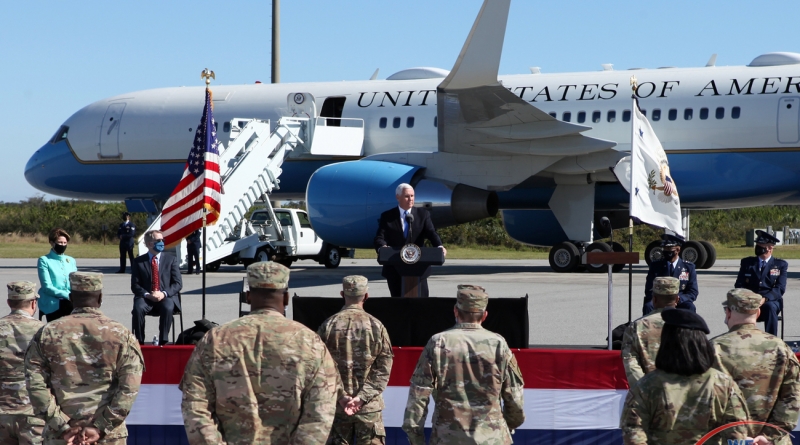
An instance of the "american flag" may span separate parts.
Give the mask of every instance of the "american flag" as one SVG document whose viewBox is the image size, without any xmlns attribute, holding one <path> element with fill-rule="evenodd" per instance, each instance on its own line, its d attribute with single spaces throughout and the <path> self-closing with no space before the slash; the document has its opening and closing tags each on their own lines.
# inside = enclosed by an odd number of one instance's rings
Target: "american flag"
<svg viewBox="0 0 800 445">
<path fill-rule="evenodd" d="M 171 247 L 177 245 L 184 238 L 202 227 L 203 208 L 207 210 L 207 224 L 214 224 L 220 215 L 221 190 L 220 181 L 219 154 L 213 110 L 212 95 L 210 89 L 206 88 L 205 104 L 200 125 L 198 126 L 182 177 L 164 206 L 162 213 L 161 228 L 166 246 Z"/>
</svg>

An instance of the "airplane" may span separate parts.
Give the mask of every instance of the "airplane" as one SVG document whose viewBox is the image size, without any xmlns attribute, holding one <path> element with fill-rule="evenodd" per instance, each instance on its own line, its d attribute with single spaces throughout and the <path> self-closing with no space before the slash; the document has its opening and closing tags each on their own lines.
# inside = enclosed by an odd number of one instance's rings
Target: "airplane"
<svg viewBox="0 0 800 445">
<path fill-rule="evenodd" d="M 486 1 L 483 5 L 452 70 L 424 67 L 405 69 L 382 80 L 213 86 L 214 109 L 219 139 L 226 147 L 238 131 L 236 117 L 268 118 L 273 124 L 287 113 L 287 99 L 300 92 L 322 103 L 317 114 L 331 125 L 344 125 L 344 119 L 363 119 L 364 135 L 361 151 L 320 156 L 297 150 L 283 164 L 280 187 L 271 200 L 305 200 L 315 232 L 327 241 L 343 247 L 370 248 L 380 212 L 395 206 L 393 190 L 402 181 L 416 186 L 416 203 L 429 208 L 438 227 L 478 220 L 502 213 L 504 228 L 513 239 L 529 245 L 550 246 L 550 266 L 559 273 L 581 270 L 580 255 L 586 251 L 618 249 L 622 246 L 595 242 L 599 218 L 608 216 L 614 228 L 628 227 L 628 194 L 610 170 L 630 151 L 632 93 L 650 120 L 669 157 L 670 166 L 684 209 L 719 209 L 751 206 L 800 204 L 800 53 L 785 52 L 761 54 L 747 66 L 715 67 L 715 54 L 705 67 L 615 70 L 609 64 L 594 72 L 544 74 L 532 67 L 530 75 L 497 75 L 511 0 Z M 91 103 L 68 118 L 52 138 L 32 155 L 25 168 L 25 179 L 40 191 L 79 199 L 124 200 L 130 210 L 157 213 L 180 177 L 203 104 L 202 86 L 145 90 L 123 94 Z M 699 268 L 712 265 L 713 245 L 691 241 Z M 639 81 L 634 93 L 628 85 L 633 74 Z M 599 272 L 603 267 L 584 266 Z"/>
</svg>

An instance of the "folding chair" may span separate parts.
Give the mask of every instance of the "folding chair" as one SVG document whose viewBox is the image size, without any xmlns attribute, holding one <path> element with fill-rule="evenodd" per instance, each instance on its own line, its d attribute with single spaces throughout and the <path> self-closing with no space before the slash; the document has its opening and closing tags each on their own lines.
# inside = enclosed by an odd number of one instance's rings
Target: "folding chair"
<svg viewBox="0 0 800 445">
<path fill-rule="evenodd" d="M 180 322 L 180 329 L 182 333 L 184 330 L 184 326 L 183 322 L 182 311 L 176 307 L 173 312 L 173 317 L 171 330 L 172 338 L 172 343 L 174 344 L 176 340 L 176 336 L 175 329 L 176 324 L 174 318 L 176 315 L 179 316 Z M 154 310 L 145 316 L 160 317 L 160 312 L 157 310 Z M 182 300 L 180 292 L 177 295 L 178 301 L 180 306 L 182 306 Z"/>
</svg>

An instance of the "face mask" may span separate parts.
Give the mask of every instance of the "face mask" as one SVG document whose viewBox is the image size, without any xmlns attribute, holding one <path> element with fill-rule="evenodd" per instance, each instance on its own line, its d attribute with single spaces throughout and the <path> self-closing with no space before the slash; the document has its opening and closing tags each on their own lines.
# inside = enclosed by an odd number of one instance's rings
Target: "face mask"
<svg viewBox="0 0 800 445">
<path fill-rule="evenodd" d="M 755 252 L 756 256 L 760 256 L 766 253 L 767 253 L 768 249 L 762 246 L 756 245 L 755 248 Z"/>
<path fill-rule="evenodd" d="M 67 245 L 65 245 L 55 244 L 53 248 L 53 249 L 56 253 L 60 255 L 64 253 L 67 247 Z"/>
<path fill-rule="evenodd" d="M 673 251 L 666 251 L 666 250 L 662 252 L 662 253 L 665 259 L 671 261 L 673 260 L 675 256 L 675 252 Z"/>
<path fill-rule="evenodd" d="M 159 241 L 154 244 L 154 250 L 158 251 L 159 252 L 163 252 L 165 247 L 165 245 L 163 241 Z"/>
</svg>

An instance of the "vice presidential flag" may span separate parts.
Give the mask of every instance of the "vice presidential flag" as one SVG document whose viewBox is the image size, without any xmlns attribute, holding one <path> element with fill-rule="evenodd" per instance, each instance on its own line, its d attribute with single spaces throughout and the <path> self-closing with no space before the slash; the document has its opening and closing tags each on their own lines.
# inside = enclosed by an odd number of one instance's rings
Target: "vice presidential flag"
<svg viewBox="0 0 800 445">
<path fill-rule="evenodd" d="M 207 224 L 214 224 L 219 217 L 221 196 L 220 191 L 219 144 L 216 137 L 216 129 L 214 125 L 212 95 L 210 89 L 206 88 L 205 104 L 200 124 L 197 129 L 182 177 L 163 208 L 161 226 L 166 246 L 170 247 L 179 243 L 182 239 L 202 227 L 203 208 L 207 211 Z"/>
<path fill-rule="evenodd" d="M 670 172 L 668 160 L 662 146 L 645 115 L 639 110 L 638 103 L 635 98 L 633 102 L 631 155 L 620 161 L 614 169 L 615 175 L 630 193 L 630 216 L 648 224 L 667 229 L 682 237 L 680 200 L 676 183 Z"/>
</svg>

